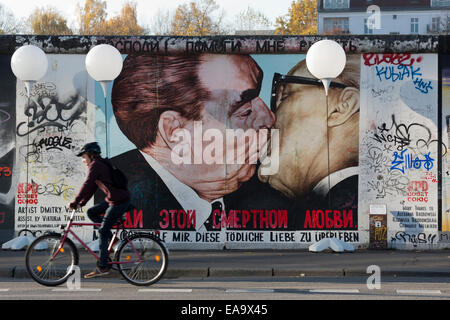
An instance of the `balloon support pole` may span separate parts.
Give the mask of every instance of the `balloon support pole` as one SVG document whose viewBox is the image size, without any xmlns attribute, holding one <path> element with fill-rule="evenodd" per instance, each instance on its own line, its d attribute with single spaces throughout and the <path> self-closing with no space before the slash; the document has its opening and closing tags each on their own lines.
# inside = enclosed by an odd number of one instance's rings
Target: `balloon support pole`
<svg viewBox="0 0 450 320">
<path fill-rule="evenodd" d="M 112 81 L 98 81 L 100 84 L 102 88 L 105 99 L 107 95 L 107 88 L 108 84 Z"/>
<path fill-rule="evenodd" d="M 24 82 L 26 89 L 27 93 L 27 97 L 30 98 L 31 93 L 32 89 L 33 86 L 36 81 L 32 81 L 26 80 L 28 81 L 24 81 Z"/>
<path fill-rule="evenodd" d="M 332 79 L 330 78 L 325 78 L 320 80 L 322 81 L 324 87 L 326 96 L 328 96 L 328 90 Z"/>
</svg>

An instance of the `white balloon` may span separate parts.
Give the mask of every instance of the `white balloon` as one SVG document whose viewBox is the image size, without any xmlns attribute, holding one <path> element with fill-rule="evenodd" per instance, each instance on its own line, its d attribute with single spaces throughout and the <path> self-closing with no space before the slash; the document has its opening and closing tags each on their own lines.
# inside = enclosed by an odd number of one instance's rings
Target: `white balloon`
<svg viewBox="0 0 450 320">
<path fill-rule="evenodd" d="M 306 61 L 307 68 L 313 76 L 319 79 L 332 79 L 338 77 L 345 68 L 346 60 L 346 55 L 344 49 L 336 42 L 332 40 L 322 40 L 313 44 L 307 52 Z"/>
<path fill-rule="evenodd" d="M 110 45 L 105 44 L 101 44 L 94 47 L 89 51 L 87 55 L 85 60 L 86 68 L 91 77 L 97 81 L 111 81 L 115 79 L 120 73 L 122 69 L 123 65 L 122 57 L 119 51 L 114 47 Z"/>
<path fill-rule="evenodd" d="M 43 77 L 46 74 L 48 66 L 48 61 L 45 53 L 39 48 L 33 45 L 25 45 L 16 50 L 13 55 L 11 61 L 11 67 L 13 72 L 17 78 L 23 81 L 37 81 Z"/>
</svg>

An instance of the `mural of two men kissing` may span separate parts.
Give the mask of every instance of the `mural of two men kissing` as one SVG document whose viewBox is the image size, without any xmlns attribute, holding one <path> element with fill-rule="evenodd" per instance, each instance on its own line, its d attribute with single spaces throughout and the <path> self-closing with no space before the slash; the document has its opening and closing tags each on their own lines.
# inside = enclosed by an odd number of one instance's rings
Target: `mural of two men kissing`
<svg viewBox="0 0 450 320">
<path fill-rule="evenodd" d="M 122 72 L 113 85 L 111 102 L 118 128 L 135 147 L 113 157 L 113 162 L 127 174 L 133 203 L 137 210 L 142 210 L 143 229 L 207 232 L 230 230 L 247 231 L 342 230 L 357 230 L 358 179 L 359 83 L 360 55 L 349 55 L 346 68 L 339 78 L 335 79 L 329 93 L 328 114 L 324 91 L 321 83 L 314 80 L 306 67 L 304 55 L 294 55 L 297 61 L 290 65 L 288 70 L 280 70 L 261 56 L 239 55 L 202 54 L 198 55 L 127 55 Z"/>
</svg>

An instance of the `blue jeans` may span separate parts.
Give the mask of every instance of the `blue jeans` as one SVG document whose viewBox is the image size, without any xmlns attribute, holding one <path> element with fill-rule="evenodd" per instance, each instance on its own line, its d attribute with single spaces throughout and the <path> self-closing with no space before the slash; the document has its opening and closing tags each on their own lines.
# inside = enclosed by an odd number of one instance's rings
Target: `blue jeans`
<svg viewBox="0 0 450 320">
<path fill-rule="evenodd" d="M 114 225 L 118 222 L 120 218 L 126 211 L 130 205 L 130 200 L 118 205 L 110 206 L 105 200 L 95 205 L 87 210 L 87 214 L 90 219 L 95 223 L 101 223 L 99 230 L 99 238 L 100 242 L 99 246 L 100 252 L 100 260 L 98 264 L 99 268 L 109 268 L 108 263 L 108 241 L 112 238 L 112 234 L 111 230 Z M 99 215 L 102 214 L 105 213 L 103 217 Z"/>
</svg>

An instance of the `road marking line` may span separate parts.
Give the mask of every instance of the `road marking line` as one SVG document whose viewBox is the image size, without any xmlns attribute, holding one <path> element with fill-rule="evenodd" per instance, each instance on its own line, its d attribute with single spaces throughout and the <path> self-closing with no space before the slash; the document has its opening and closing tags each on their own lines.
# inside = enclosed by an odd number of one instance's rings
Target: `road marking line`
<svg viewBox="0 0 450 320">
<path fill-rule="evenodd" d="M 227 288 L 226 293 L 272 293 L 276 290 L 272 289 L 228 289 Z"/>
<path fill-rule="evenodd" d="M 310 289 L 309 292 L 312 293 L 359 293 L 359 290 L 357 289 Z"/>
<path fill-rule="evenodd" d="M 162 288 L 158 289 L 156 288 L 154 289 L 139 289 L 138 292 L 147 292 L 172 293 L 190 293 L 194 290 L 190 289 L 180 289 Z"/>
<path fill-rule="evenodd" d="M 101 292 L 102 290 L 103 289 L 91 288 L 77 289 L 59 288 L 55 288 L 57 289 L 53 289 L 50 291 L 57 292 Z"/>
<path fill-rule="evenodd" d="M 0 292 L 7 292 L 11 289 L 7 288 L 9 289 L 0 289 Z"/>
<path fill-rule="evenodd" d="M 439 290 L 396 290 L 397 294 L 417 294 L 421 295 L 434 294 L 441 294 L 441 291 Z"/>
</svg>

